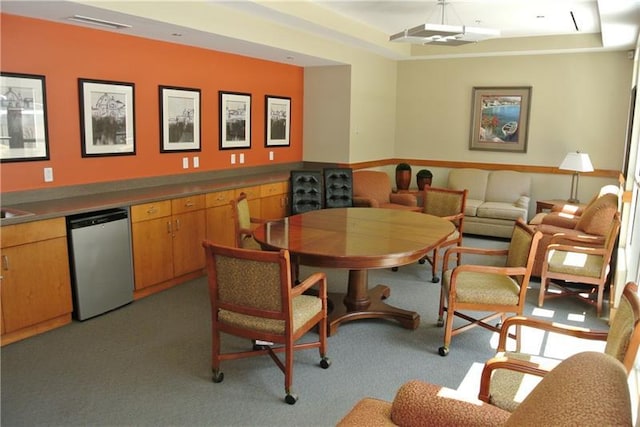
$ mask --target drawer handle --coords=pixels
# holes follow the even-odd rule
[[[154,214],[158,212],[158,209],[153,206],[151,207],[147,210],[147,214]]]
[[[195,204],[193,202],[189,201],[185,203],[185,207],[189,208],[195,206]]]

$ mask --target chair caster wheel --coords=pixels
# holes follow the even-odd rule
[[[441,318],[440,317],[437,321],[436,326],[439,327],[443,327],[444,325],[444,320]]]
[[[392,267],[391,269],[392,271],[397,272],[398,271],[398,267]]]
[[[289,393],[287,393],[287,394],[285,397],[285,402],[290,405],[292,405],[296,403],[298,399],[297,395]]]
[[[445,346],[443,346],[438,349],[438,351],[439,355],[445,357],[443,356],[447,356],[449,353],[449,349]]]
[[[220,383],[223,381],[224,377],[224,373],[219,371],[213,370],[213,372],[212,381],[215,383]]]
[[[330,358],[326,357],[323,357],[320,362],[320,367],[323,369],[327,369],[331,366],[331,362]]]
[[[432,283],[438,283],[440,280],[441,279],[437,276],[433,276],[431,280]]]
[[[496,324],[496,328],[501,329],[502,327],[502,322],[497,322]]]
[[[426,261],[423,259],[421,259],[417,262],[420,264],[425,264]]]

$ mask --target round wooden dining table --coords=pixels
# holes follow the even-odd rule
[[[378,285],[369,290],[367,270],[396,267],[418,261],[455,231],[455,227],[451,222],[435,216],[402,210],[374,208],[337,208],[311,211],[262,224],[254,230],[254,238],[265,249],[272,250],[287,249],[295,260],[300,264],[317,267],[349,269],[347,294],[329,294],[331,310],[328,321],[328,334],[333,335],[341,323],[358,319],[383,318],[397,320],[404,328],[413,329],[418,327],[420,318],[417,313],[392,306],[382,301],[391,295],[387,285]]]

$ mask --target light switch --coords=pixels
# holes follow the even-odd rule
[[[244,153],[240,153],[239,162],[240,164],[244,164],[245,159],[244,157]]]
[[[189,165],[189,161],[188,157],[183,157],[182,162],[183,169],[188,169]]]
[[[47,182],[53,182],[54,178],[53,177],[53,169],[50,167],[45,167],[44,170],[44,181]]]
[[[236,156],[235,154],[231,154],[231,164],[235,164],[236,162]]]
[[[275,152],[271,151],[269,153],[269,160],[272,161],[274,160],[274,153]]]
[[[193,159],[193,167],[195,168],[199,168],[199,158],[198,156],[194,156]]]

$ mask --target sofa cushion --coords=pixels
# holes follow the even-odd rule
[[[516,220],[519,218],[526,220],[527,213],[527,209],[521,208],[516,206],[512,203],[496,202],[491,202],[487,201],[478,207],[476,216],[481,217],[512,220]]]
[[[608,193],[598,198],[597,200],[587,207],[576,224],[576,229],[584,232],[588,234],[605,235],[608,231],[618,208],[618,199],[617,195]]]
[[[467,200],[467,206],[470,200],[486,200],[486,189],[489,172],[484,170],[468,168],[462,168],[460,169],[453,169],[449,171],[447,188],[460,191],[461,190],[468,189]]]
[[[490,202],[516,203],[521,196],[530,196],[531,179],[529,175],[515,171],[500,170],[493,171],[488,175],[487,186],[485,197],[485,201]],[[528,199],[526,208],[528,208]]]
[[[473,199],[471,199],[467,198],[466,200],[464,212],[465,216],[477,216],[477,211],[478,207],[482,205],[484,202],[483,200]]]

